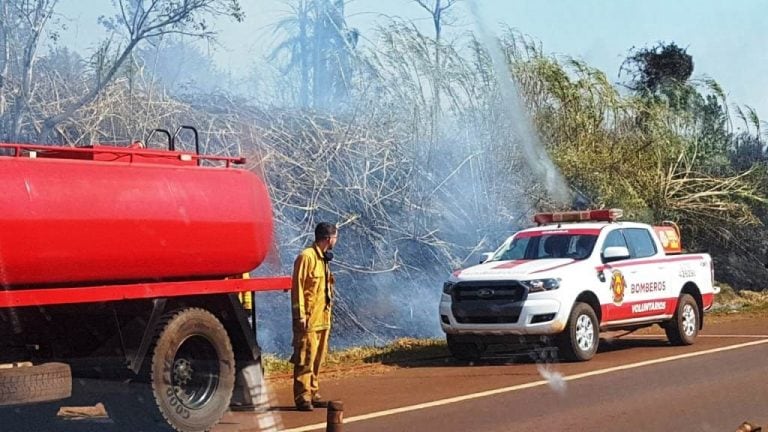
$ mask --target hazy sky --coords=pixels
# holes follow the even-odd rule
[[[567,55],[583,59],[604,71],[613,82],[619,81],[618,73],[619,67],[631,47],[648,47],[659,41],[674,42],[688,50],[695,62],[694,77],[708,76],[718,81],[728,94],[730,103],[746,104],[755,107],[762,118],[768,118],[768,30],[768,1],[756,0],[476,0],[483,18],[496,30],[501,22],[541,41],[545,52]],[[287,9],[281,0],[240,0],[247,15],[245,22],[240,24],[228,22],[220,28],[220,40],[224,46],[211,52],[221,68],[242,72],[258,61],[275,41],[271,26]],[[69,27],[64,37],[64,43],[76,45],[81,51],[93,47],[100,32],[96,19],[99,15],[115,13],[111,2],[107,0],[60,0],[59,10]],[[384,16],[397,16],[420,20],[425,29],[431,24],[423,10],[410,0],[353,0],[347,5],[348,25],[358,28],[373,44],[372,26],[385,20]],[[456,24],[447,36],[474,29],[477,24],[465,5],[459,5],[455,11]]]

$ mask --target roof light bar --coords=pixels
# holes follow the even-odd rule
[[[620,209],[602,209],[598,210],[578,211],[546,213],[539,213],[535,214],[533,220],[540,225],[545,224],[564,222],[602,221],[613,222],[622,217],[624,212]]]

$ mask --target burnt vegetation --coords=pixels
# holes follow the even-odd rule
[[[283,272],[318,221],[329,220],[339,224],[342,236],[335,264],[340,273],[337,322],[351,335],[376,341],[398,336],[431,336],[438,330],[435,313],[441,282],[453,268],[469,265],[518,227],[528,225],[533,211],[570,208],[571,204],[554,198],[522,156],[521,137],[512,120],[516,115],[500,95],[500,80],[484,41],[469,33],[449,30],[463,12],[460,1],[415,2],[411,5],[435,25],[427,30],[402,18],[382,18],[378,26],[364,34],[348,21],[343,0],[286,0],[286,15],[271,29],[276,42],[267,58],[256,61],[253,75],[233,89],[218,84],[232,80],[206,57],[196,40],[216,41],[216,24],[246,20],[236,0],[154,1],[120,1],[104,21],[110,36],[90,52],[75,52],[58,42],[57,34],[66,30],[54,0],[8,1],[0,3],[0,139],[7,141],[78,145],[143,138],[154,128],[194,123],[201,132],[201,152],[226,155],[244,154],[267,179],[274,205]],[[578,59],[549,55],[539,43],[508,28],[496,40],[540,141],[572,190],[587,207],[623,207],[626,218],[648,222],[675,220],[684,228],[684,246],[690,250],[707,250],[715,256],[718,278],[741,288],[763,288],[767,181],[764,122],[751,107],[731,105],[719,83],[695,73],[693,56],[673,42],[631,51],[621,70],[626,83],[614,84],[603,72]],[[278,299],[271,299],[283,310],[278,327],[288,328],[289,308]],[[189,68],[166,61],[168,52],[182,52]]]

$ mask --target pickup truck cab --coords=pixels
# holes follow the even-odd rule
[[[479,357],[489,344],[523,344],[545,341],[554,341],[562,358],[580,362],[591,359],[597,351],[600,331],[615,330],[631,330],[655,324],[661,325],[672,345],[692,345],[703,324],[703,313],[712,306],[717,289],[714,285],[712,258],[707,254],[682,254],[679,231],[675,225],[653,227],[647,224],[617,221],[622,213],[620,209],[536,214],[534,219],[540,226],[521,230],[510,237],[482,263],[453,273],[444,285],[439,308],[442,329],[446,333],[449,350],[457,358],[470,360]]]

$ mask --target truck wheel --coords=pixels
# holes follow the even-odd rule
[[[597,351],[599,340],[599,328],[596,315],[591,306],[585,303],[580,302],[575,304],[569,318],[564,332],[559,335],[558,347],[563,358],[569,361],[586,361],[591,359]]]
[[[671,320],[664,326],[667,337],[672,345],[689,345],[693,344],[698,333],[699,327],[699,310],[696,302],[690,294],[682,294],[679,299],[675,314]]]
[[[153,353],[151,369],[151,380],[154,396],[161,413],[172,427],[181,432],[206,431],[213,427],[228,409],[233,392],[235,381],[235,362],[233,349],[228,334],[219,320],[208,311],[196,308],[190,308],[176,312],[167,322],[157,339]]]
[[[72,386],[71,370],[68,364],[61,363],[45,363],[40,365],[0,369],[0,406],[61,400],[71,396]]]
[[[235,361],[230,339],[224,327],[214,315],[204,309],[189,308],[168,313],[161,321],[152,353],[149,376],[145,375],[137,382],[123,384],[119,390],[106,392],[102,395],[109,415],[121,430],[136,432],[155,432],[175,429],[180,432],[196,432],[210,430],[220,419],[228,408],[233,392],[235,380]]]
[[[480,343],[474,342],[467,342],[457,341],[453,335],[449,334],[447,336],[447,343],[449,351],[454,358],[465,361],[474,361],[479,359],[485,350],[485,346]]]

